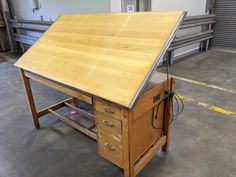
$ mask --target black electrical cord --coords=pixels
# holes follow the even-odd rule
[[[166,97],[165,97],[158,103],[157,107],[156,111],[157,110],[155,117],[154,118],[155,107],[153,108],[152,113],[152,127],[155,129],[160,129],[162,128],[155,127],[154,122],[158,117],[158,111],[160,106],[166,99]]]
[[[153,109],[152,123],[152,127],[155,129],[160,129],[162,128],[155,127],[154,122],[157,119],[160,106],[164,101],[171,101],[171,103],[165,105],[170,106],[170,105],[172,106],[171,111],[172,109],[172,113],[171,113],[168,111],[168,116],[170,120],[170,124],[177,119],[179,115],[183,112],[184,108],[184,104],[182,98],[177,94],[171,90],[169,80],[169,64],[167,60],[165,61],[166,66],[167,82],[167,89],[166,93],[164,97],[158,104],[156,108],[157,110],[155,117],[154,116],[154,112],[155,106]],[[175,99],[176,107],[176,111],[175,113],[174,106],[174,101]],[[167,110],[171,110],[170,109],[168,106],[167,109]]]
[[[175,97],[177,107],[176,114],[171,113],[173,114],[169,117],[171,117],[171,120],[172,122],[177,119],[179,115],[183,112],[184,108],[184,104],[182,98],[178,95],[175,93],[174,94],[174,99]],[[181,109],[178,108],[182,107],[181,108]]]

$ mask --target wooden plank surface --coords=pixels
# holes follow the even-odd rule
[[[130,107],[130,105],[144,81],[151,69],[164,47],[176,26],[181,19],[184,13],[183,11],[176,11],[172,12],[153,12],[131,13],[91,14],[62,15],[49,29],[18,61],[15,65],[23,69],[64,84],[101,98],[117,103],[126,107]]]

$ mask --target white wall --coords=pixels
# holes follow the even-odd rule
[[[206,0],[152,0],[152,11],[169,10],[183,10],[187,11],[187,15],[189,16],[200,15],[205,14],[206,2]],[[179,49],[175,51],[175,56],[177,57],[196,50],[199,48],[199,44],[195,44],[190,46],[189,46]],[[201,27],[196,27],[198,28],[194,28],[186,30],[182,30],[179,32],[178,32],[177,36],[180,36],[197,32],[201,31]]]
[[[207,0],[152,0],[152,11],[165,10],[186,10],[190,16],[195,15],[200,15],[205,13],[206,1]]]
[[[111,0],[39,0],[41,7],[40,9],[33,12],[32,7],[32,2],[35,0],[10,0],[10,1],[12,5],[17,19],[34,20],[41,20],[41,15],[43,18],[43,20],[48,21],[53,21],[57,19],[61,14],[85,13],[95,13],[110,12],[111,10]],[[30,36],[39,37],[43,34],[40,32],[35,32],[27,31],[26,34]]]
[[[55,20],[60,14],[71,13],[89,13],[106,12],[110,12],[111,10],[111,0],[40,0],[42,6],[40,10],[36,10],[34,14],[33,12],[31,3],[35,0],[10,0],[13,5],[13,8],[18,19],[39,20],[42,15],[44,20]]]
[[[121,0],[111,0],[111,12],[121,12],[122,6]]]

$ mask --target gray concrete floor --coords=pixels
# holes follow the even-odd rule
[[[57,120],[52,116],[48,116],[40,120],[41,126],[41,130],[35,130],[32,122],[23,87],[18,71],[13,65],[14,61],[8,57],[7,60],[0,56],[0,177],[114,177],[122,177],[122,170],[97,155],[97,147],[95,142],[87,137]],[[210,110],[206,107],[198,105],[197,102],[202,102],[236,112],[236,95],[210,88],[178,80],[177,81],[177,92],[182,95],[195,99],[195,102],[185,102],[185,109],[182,115],[173,123],[170,152],[167,154],[158,153],[138,176],[139,177],[236,177],[236,118],[232,116]],[[171,69],[171,73],[175,75],[232,89],[236,89],[236,54],[225,53],[213,51],[198,55],[176,64]],[[39,109],[43,107],[66,98],[67,96],[32,81],[36,102]]]

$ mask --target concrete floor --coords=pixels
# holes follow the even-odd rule
[[[31,118],[22,84],[17,69],[13,66],[14,60],[4,60],[1,56],[0,61],[0,177],[114,177],[122,177],[122,170],[97,155],[97,150],[96,143],[92,140],[61,122],[50,116],[40,119],[41,126],[41,130],[35,130]],[[138,176],[139,177],[236,177],[236,116],[217,112],[197,104],[201,102],[220,107],[224,109],[236,112],[236,94],[230,93],[183,81],[177,79],[177,93],[196,100],[193,102],[185,102],[185,109],[182,115],[173,124],[170,153],[166,154],[158,153]],[[171,73],[175,75],[219,86],[230,89],[236,89],[236,54],[225,53],[213,51],[209,51],[176,64],[171,69]],[[67,96],[39,84],[32,82],[36,101],[39,109],[43,107],[67,97]]]

